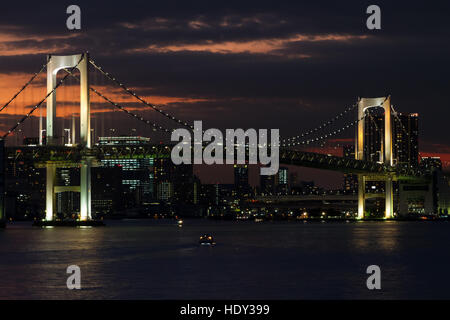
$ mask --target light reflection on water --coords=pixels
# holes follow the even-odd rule
[[[7,299],[218,299],[372,299],[409,298],[426,299],[433,298],[450,299],[450,294],[447,290],[450,284],[445,272],[450,268],[449,250],[450,236],[449,223],[423,222],[302,223],[288,222],[267,222],[263,223],[186,220],[181,228],[173,221],[107,221],[107,228],[59,228],[43,229],[30,227],[29,223],[17,223],[0,232],[0,299]],[[366,267],[372,264],[380,265],[382,272],[382,290],[377,292],[366,290]],[[66,285],[66,267],[73,264],[80,266],[82,273],[82,290],[67,290]],[[204,233],[213,233],[218,244],[214,247],[197,246],[198,236]]]

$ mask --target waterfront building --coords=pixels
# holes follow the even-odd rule
[[[346,194],[356,194],[358,190],[358,178],[356,174],[348,173],[344,173],[344,177],[343,193]],[[346,159],[355,159],[355,146],[353,145],[346,145],[344,146],[343,147],[343,157]]]
[[[418,139],[419,125],[419,115],[416,113],[398,113],[395,121],[392,122],[393,128],[393,154],[394,162],[400,165],[404,165],[412,167],[417,167],[419,163],[419,143]]]
[[[116,166],[122,167],[121,181],[125,191],[127,190],[134,195],[135,201],[138,205],[151,200],[154,196],[154,172],[153,168],[155,159],[150,157],[136,158],[131,157],[119,157],[115,158],[107,157],[101,160],[102,166],[106,168],[113,168]],[[120,148],[133,147],[137,147],[150,144],[150,139],[148,138],[137,136],[121,136],[119,137],[99,137],[98,141],[98,145],[103,146],[112,146]]]
[[[289,171],[287,167],[280,167],[277,176],[278,183],[277,188],[277,194],[282,195],[288,195],[289,193],[289,178],[288,180],[289,175]]]
[[[274,174],[276,175],[260,175],[260,194],[263,195],[274,195],[277,189],[278,184],[279,180],[278,178],[278,174]]]
[[[234,165],[234,184],[236,192],[239,197],[249,197],[251,193],[251,189],[249,183],[249,168],[247,164],[243,165]]]
[[[127,194],[124,192],[122,182],[122,175],[123,171],[121,166],[115,166],[113,167],[97,167],[91,168],[92,209],[92,211],[96,216],[114,214],[123,210],[125,205],[129,202],[126,201]]]

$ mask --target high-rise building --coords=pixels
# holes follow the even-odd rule
[[[173,185],[171,182],[167,181],[164,181],[157,184],[157,198],[158,200],[169,201],[173,198]]]
[[[5,148],[5,180],[6,184],[5,191],[5,214],[9,217],[17,219],[41,218],[44,216],[45,201],[45,186],[46,176],[44,168],[37,168],[34,164],[31,154],[30,149],[26,148],[9,147],[11,148]],[[17,158],[17,154],[22,154],[23,157]]]
[[[126,201],[124,197],[122,181],[122,166],[115,166],[113,167],[95,167],[91,168],[92,209],[92,211],[96,216],[100,215],[111,214],[121,211]]]
[[[171,159],[168,160],[172,163],[173,169],[171,178],[171,182],[173,183],[174,200],[176,203],[191,204],[197,204],[199,199],[199,195],[200,183],[199,179],[194,175],[193,169],[193,165],[189,164],[174,165],[171,161]]]
[[[395,113],[391,115],[392,135],[392,156],[394,165],[414,167],[418,166],[418,160],[419,156],[418,149],[418,114],[414,113]],[[384,110],[380,108],[372,108],[367,110],[365,120],[365,129],[364,156],[365,160],[378,162],[383,160],[385,131]],[[366,193],[383,194],[385,191],[385,181],[369,181],[366,185]],[[382,199],[378,198],[372,198],[372,213],[376,215],[383,212],[384,208]],[[399,187],[396,181],[393,185],[394,194],[394,198],[398,198],[399,194]]]
[[[154,180],[157,192],[157,199],[175,203],[196,204],[198,201],[200,181],[194,176],[193,169],[193,165],[185,164],[175,165],[170,158],[157,158],[154,163]],[[162,189],[165,193],[160,193]],[[171,186],[169,187],[168,182]]]
[[[299,182],[298,177],[298,173],[296,172],[291,172],[289,176],[289,183],[291,188],[294,187],[298,186]]]
[[[274,174],[276,175],[260,175],[260,191],[261,195],[274,195],[276,192],[279,180],[278,178],[278,174]]]
[[[219,184],[203,184],[202,186],[201,184],[200,199],[200,203],[207,206],[218,206],[219,204]]]
[[[384,130],[384,115],[381,108],[371,108],[366,111],[366,116],[364,119],[364,124],[365,128],[364,133],[364,159],[368,161],[379,162],[382,158],[383,142]]]
[[[244,197],[249,196],[250,192],[249,177],[249,170],[248,165],[244,164],[246,165],[234,165],[234,181],[235,189],[237,193],[238,196]]]
[[[392,144],[393,160],[394,164],[405,165],[414,167],[418,166],[419,153],[418,144],[418,127],[419,115],[416,113],[397,113],[397,115],[392,115]],[[384,141],[384,117],[383,110],[378,108],[367,109],[367,114],[365,118],[365,127],[364,156],[366,160],[375,162],[381,160],[383,155]]]
[[[448,216],[450,213],[450,183],[449,179],[442,170],[442,162],[440,157],[422,157],[420,164],[420,168],[426,171],[431,177],[431,190],[429,190],[427,185],[426,189],[431,191],[432,199],[432,206],[430,212],[436,214],[449,217]],[[427,198],[425,195],[425,201]],[[425,205],[425,211],[427,206]]]
[[[393,154],[394,162],[400,165],[405,165],[413,167],[417,167],[419,158],[418,139],[418,119],[419,115],[416,113],[398,113],[397,116],[393,116],[393,120],[392,124],[393,128]]]
[[[441,170],[442,170],[442,162],[440,158],[441,157],[422,157],[420,164],[421,168],[422,168],[429,171],[433,171],[434,169]]]
[[[278,173],[277,172],[278,178],[278,182],[277,193],[281,195],[288,195],[289,193],[289,181],[288,179],[289,175],[288,168],[286,167],[280,167]]]
[[[344,173],[344,183],[343,190],[345,194],[353,194],[357,193],[358,189],[358,178],[356,174],[348,173]],[[343,147],[343,158],[350,159],[355,159],[355,146],[353,145],[346,145],[344,146]]]
[[[102,166],[108,168],[112,168],[119,165],[122,169],[122,185],[131,192],[135,194],[138,203],[142,203],[144,201],[149,201],[154,195],[154,173],[153,169],[154,163],[154,158],[149,157],[137,158],[131,156],[116,158],[107,157],[101,160]],[[137,147],[150,144],[150,139],[145,137],[125,136],[118,137],[99,137],[98,144],[102,146],[124,147]]]

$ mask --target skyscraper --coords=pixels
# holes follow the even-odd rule
[[[148,157],[139,158],[130,156],[131,157],[119,157],[117,158],[107,157],[101,160],[102,166],[108,168],[112,168],[116,166],[122,167],[122,185],[136,195],[137,201],[138,203],[152,198],[154,193],[153,172],[154,158]],[[121,136],[119,137],[99,137],[99,145],[123,148],[130,147],[137,147],[150,144],[150,138],[127,136]]]
[[[278,174],[278,188],[277,193],[281,195],[288,195],[289,191],[289,183],[288,179],[289,175],[288,168],[286,167],[280,167],[277,176]]]
[[[419,115],[416,113],[399,113],[394,117],[393,126],[393,154],[394,160],[397,164],[410,166],[414,167],[418,166],[419,153],[418,146],[418,119]]]
[[[278,183],[278,174],[274,174],[276,175],[260,175],[260,193],[263,195],[271,195],[275,194],[277,189]]]
[[[41,218],[44,213],[42,208],[45,208],[45,182],[46,180],[45,169],[41,168],[37,168],[33,162],[33,157],[28,155],[32,154],[31,148],[13,147],[9,148],[5,148],[5,168],[4,166],[5,173],[4,178],[6,183],[5,190],[5,212],[10,217],[16,219],[37,218]],[[25,156],[19,161],[15,158],[18,151]]]
[[[356,194],[358,189],[358,178],[356,174],[348,173],[344,173],[344,184],[343,189],[345,194]],[[343,158],[350,159],[355,159],[355,146],[353,145],[346,145],[344,146],[343,147]]]
[[[423,157],[421,160],[420,166],[424,169],[429,171],[438,170],[442,170],[442,162],[440,157]]]
[[[366,116],[364,119],[364,124],[365,128],[364,133],[364,159],[368,161],[379,162],[381,158],[383,148],[384,126],[384,116],[381,108],[371,108],[366,111]]]
[[[97,167],[91,168],[91,178],[92,200],[92,212],[96,215],[113,214],[122,210],[125,203],[122,181],[122,167],[117,165],[113,167]]]
[[[187,164],[175,165],[170,158],[157,158],[154,163],[154,178],[157,194],[156,192],[157,199],[175,203],[196,204],[198,201],[198,194],[199,180],[194,176],[192,164]]]
[[[397,113],[397,115],[392,115],[392,142],[393,160],[394,164],[405,165],[414,167],[418,166],[419,151],[418,144],[418,125],[419,115],[416,113]],[[384,145],[384,117],[382,109],[376,108],[368,109],[365,119],[365,133],[364,156],[367,161],[379,161],[382,157]]]
[[[234,181],[235,189],[238,195],[239,196],[243,197],[248,196],[250,192],[249,179],[249,170],[248,165],[244,164],[245,165],[234,165]]]

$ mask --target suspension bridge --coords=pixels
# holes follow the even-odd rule
[[[109,106],[109,111],[127,114],[123,119],[133,119],[142,126],[143,133],[169,137],[176,128],[183,127],[193,131],[193,125],[176,117],[157,105],[149,102],[111,74],[106,71],[86,53],[66,56],[49,55],[46,62],[0,109],[0,113],[4,114],[15,105],[19,111],[10,112],[20,118],[9,117],[14,121],[4,132],[0,143],[4,144],[10,138],[10,145],[18,144],[20,132],[38,132],[38,140],[34,146],[23,146],[19,149],[15,148],[13,157],[18,161],[25,159],[33,162],[38,167],[46,169],[46,184],[45,221],[55,220],[55,194],[69,190],[80,192],[80,221],[88,221],[92,219],[91,206],[91,168],[97,166],[101,159],[119,157],[140,158],[151,157],[155,158],[170,157],[171,145],[167,143],[121,148],[96,144],[95,137],[99,130],[103,135],[108,129],[104,119],[94,118],[94,127],[92,123],[93,115],[105,113],[105,106]],[[402,181],[429,184],[429,176],[415,167],[396,164],[393,160],[392,121],[400,121],[391,104],[391,96],[375,98],[361,98],[336,116],[312,129],[295,136],[280,139],[280,163],[285,164],[331,170],[358,175],[358,218],[365,218],[365,200],[370,196],[366,192],[366,183],[373,180],[385,182],[385,218],[394,218],[393,195],[393,181]],[[379,161],[371,161],[365,157],[365,120],[370,114],[366,110],[380,106],[384,111],[384,128],[381,154]],[[324,145],[330,139],[348,131],[351,127],[356,129],[355,146],[355,158],[351,159],[334,155],[312,152],[307,148],[318,143]],[[57,104],[56,94],[69,81],[74,87],[79,86],[80,90],[78,111],[74,111],[71,101],[69,116],[65,111],[57,118],[57,109],[61,110],[61,104]],[[46,85],[46,92],[37,102],[25,108],[20,106],[20,100],[27,88],[31,88],[45,69],[47,70]],[[80,186],[73,187],[56,186],[56,168],[80,167]],[[141,114],[142,106],[160,116],[163,121],[158,122]],[[358,115],[338,129],[332,129],[335,123],[347,116],[356,114]],[[124,96],[135,101],[136,105],[129,107],[124,106]],[[72,99],[62,92],[64,103]],[[110,132],[115,132],[115,126],[111,123],[109,127]],[[44,102],[46,111],[45,125],[43,119]],[[92,105],[101,106],[99,110],[92,110]],[[99,82],[95,86],[90,83],[95,78]],[[63,121],[62,128],[58,128],[57,121]],[[111,83],[115,86],[112,90],[105,82]],[[3,206],[0,218],[4,218]],[[31,128],[27,128],[27,123],[31,123]],[[78,129],[75,122],[79,122]],[[74,117],[79,114],[78,120]]]

